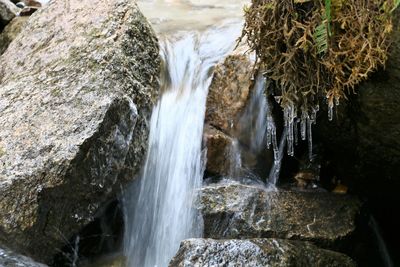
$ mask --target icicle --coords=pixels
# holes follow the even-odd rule
[[[278,181],[280,173],[282,160],[287,139],[287,135],[288,129],[285,127],[284,131],[283,131],[279,146],[279,147],[274,163],[273,167],[271,169],[269,176],[268,183],[274,187],[275,187]]]
[[[298,144],[298,127],[299,121],[297,118],[294,123],[294,138],[295,146],[299,145]]]
[[[288,155],[293,156],[294,156],[294,120],[296,116],[296,110],[293,104],[292,104],[287,107],[284,108],[285,126],[287,129],[287,151]]]
[[[306,124],[308,116],[307,111],[306,113],[303,109],[302,114],[300,121],[301,127],[300,126],[301,130],[301,137],[303,141],[306,140]]]
[[[339,97],[335,97],[335,104],[337,107],[340,103],[340,101]]]
[[[333,119],[333,105],[329,104],[328,107],[328,117],[329,121],[332,121]]]
[[[310,161],[312,161],[312,154],[313,156],[312,147],[313,144],[312,139],[312,127],[313,121],[310,119],[308,119],[307,122],[308,141],[309,157]]]
[[[276,133],[276,129],[275,126],[272,130],[272,142],[274,154],[274,159],[275,161],[278,157],[279,159],[279,149],[277,139]]]
[[[316,104],[315,108],[311,108],[311,113],[309,118],[307,121],[307,130],[308,140],[309,158],[311,162],[313,158],[313,149],[312,130],[312,125],[316,123],[317,113],[319,110],[319,106],[317,105]]]

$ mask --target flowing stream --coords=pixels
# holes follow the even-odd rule
[[[165,68],[161,76],[162,96],[153,111],[150,124],[150,132],[148,154],[140,183],[126,194],[126,230],[124,246],[124,251],[129,267],[165,267],[177,251],[182,240],[191,237],[199,237],[202,232],[202,221],[191,207],[194,199],[195,190],[201,186],[204,169],[203,152],[201,147],[207,92],[211,82],[213,66],[231,51],[235,45],[241,29],[241,21],[236,20],[223,23],[219,26],[210,28],[202,32],[194,31],[177,33],[163,37],[160,43],[161,53]]]

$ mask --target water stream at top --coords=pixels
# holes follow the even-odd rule
[[[191,207],[194,199],[195,190],[201,186],[204,171],[203,152],[201,147],[207,94],[211,80],[213,67],[233,49],[241,30],[242,24],[241,20],[232,20],[219,23],[219,26],[210,27],[206,30],[200,29],[193,31],[170,32],[161,36],[160,47],[165,69],[161,75],[162,95],[154,109],[151,117],[148,153],[142,177],[136,187],[132,187],[126,194],[126,230],[124,244],[124,253],[127,259],[127,267],[165,267],[178,250],[180,242],[187,238],[200,236],[202,232],[202,221]]]

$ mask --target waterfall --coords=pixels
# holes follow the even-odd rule
[[[177,251],[181,240],[191,237],[198,237],[202,234],[201,220],[192,208],[195,190],[201,186],[204,169],[204,165],[201,146],[207,93],[211,82],[213,66],[231,51],[235,45],[235,40],[240,34],[241,22],[229,21],[218,27],[211,28],[202,33],[190,32],[183,32],[170,36],[164,37],[160,44],[165,69],[161,75],[162,95],[153,111],[151,119],[148,152],[142,176],[139,183],[125,193],[126,219],[126,230],[124,244],[124,252],[127,258],[128,267],[165,267]]]
[[[275,189],[275,187],[279,177],[284,148],[286,144],[286,142],[282,140],[287,138],[285,132],[278,147],[275,122],[272,113],[272,104],[265,95],[265,90],[268,85],[266,78],[263,75],[262,71],[259,71],[255,81],[254,87],[248,104],[239,121],[239,136],[247,136],[249,139],[249,147],[251,151],[257,155],[265,149],[273,149],[274,157],[274,162],[267,180],[268,185]],[[237,148],[235,149],[231,149],[230,160],[235,159],[235,163],[241,158],[241,150]],[[239,173],[239,170],[235,169],[230,171],[231,175]],[[242,167],[241,164],[231,164],[235,168]],[[237,142],[236,139],[233,143],[233,147],[237,146]]]
[[[375,237],[381,257],[385,267],[393,267],[394,265],[389,252],[381,232],[381,230],[377,222],[374,217],[371,214],[369,220],[369,225],[371,228]]]

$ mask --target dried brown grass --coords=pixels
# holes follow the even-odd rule
[[[323,95],[326,99],[330,109],[350,92],[354,92],[355,86],[365,79],[380,66],[384,66],[388,56],[388,50],[390,43],[390,34],[392,30],[392,18],[391,13],[395,5],[395,0],[331,0],[330,11],[330,20],[326,16],[327,10],[326,1],[322,0],[253,0],[251,6],[245,9],[245,25],[243,30],[242,39],[246,41],[252,50],[256,52],[258,69],[265,69],[265,75],[276,81],[278,91],[276,97],[284,109],[294,109],[295,117],[300,113],[309,115],[317,110],[319,98]],[[321,52],[321,46],[316,39],[316,33],[320,25],[325,26],[327,41],[325,50]]]

